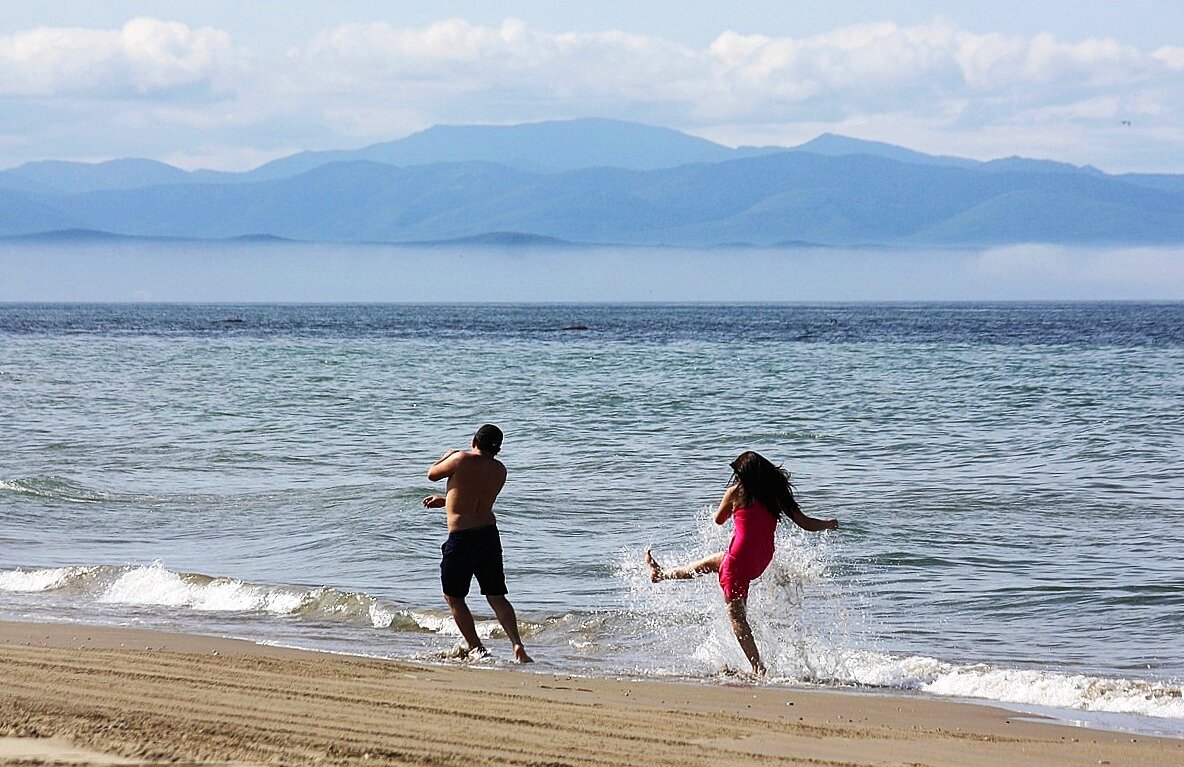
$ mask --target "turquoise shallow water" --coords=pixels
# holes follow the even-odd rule
[[[421,509],[426,467],[446,449],[463,446],[484,420],[502,425],[510,480],[498,505],[511,589],[534,651],[547,667],[585,673],[664,675],[710,680],[742,663],[714,582],[647,584],[639,560],[646,545],[669,561],[721,549],[728,538],[708,521],[736,454],[751,447],[787,465],[808,513],[840,518],[842,530],[819,536],[781,529],[777,560],[752,593],[754,622],[777,684],[856,685],[1145,717],[1141,729],[1184,733],[1184,460],[1184,304],[1093,304],[290,306],[230,305],[0,305],[0,611],[4,616],[172,627],[350,652],[432,659],[457,641],[437,592],[441,514]]]

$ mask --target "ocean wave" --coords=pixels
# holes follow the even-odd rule
[[[100,503],[112,497],[108,494],[53,476],[37,476],[10,480],[0,480],[0,492],[5,492],[73,503],[87,504]]]
[[[771,684],[801,684],[908,691],[1062,709],[1184,719],[1184,687],[1168,682],[1080,675],[1051,670],[1003,668],[984,664],[959,664],[925,656],[887,653],[850,646],[842,597],[827,576],[825,546],[804,546],[791,539],[783,541],[771,571],[754,586],[750,607],[758,642],[766,651]],[[58,596],[65,603],[157,608],[202,613],[231,613],[309,622],[313,625],[347,625],[363,630],[388,630],[460,637],[448,613],[403,605],[362,592],[332,588],[260,584],[232,578],[172,571],[158,561],[147,565],[59,567],[0,571],[0,592]],[[615,612],[569,613],[522,625],[524,635],[541,644],[568,648],[577,655],[595,658],[601,672],[663,676],[712,678],[724,667],[739,665],[738,648],[710,579],[656,588],[636,569],[633,555],[618,573],[634,584],[634,608]],[[605,664],[605,656],[623,648],[650,660],[638,666]],[[478,634],[485,638],[504,636],[495,620],[477,621]]]
[[[380,599],[364,592],[352,592],[324,586],[314,588],[250,583],[239,579],[173,571],[158,561],[147,565],[42,568],[0,571],[0,592],[57,592],[67,598],[98,604],[169,608],[201,612],[254,614],[287,617],[319,623],[340,623],[367,628],[417,631],[452,636],[461,636],[447,613],[412,608]],[[495,620],[477,622],[478,634],[485,638],[500,635],[501,629]],[[526,624],[523,628],[526,634],[541,629],[540,625]]]
[[[0,591],[19,592],[35,592],[44,591],[60,588],[72,576],[85,570],[87,568],[67,567],[22,570],[0,571]]]
[[[813,647],[807,662],[797,664],[797,672],[778,676],[777,681],[912,691],[950,697],[983,699],[999,702],[1092,712],[1122,713],[1184,720],[1184,688],[1170,683],[1133,679],[1100,677],[1046,670],[1002,668],[984,664],[957,664],[922,655],[899,655],[859,649]]]
[[[1105,678],[1030,670],[992,668],[988,666],[952,666],[945,664],[943,671],[920,687],[925,692],[942,695],[983,698],[1015,703],[1101,712],[1128,713],[1170,718],[1184,718],[1184,687],[1165,683],[1117,678]]]

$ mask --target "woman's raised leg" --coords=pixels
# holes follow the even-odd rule
[[[664,569],[656,562],[651,552],[647,549],[645,555],[645,560],[650,572],[651,581],[656,583],[661,580],[674,579],[689,579],[711,573],[719,572],[725,553],[721,552],[681,567]]]

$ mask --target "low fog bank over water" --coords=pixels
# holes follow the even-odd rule
[[[805,301],[1119,299],[1184,299],[1184,248],[1078,248],[1032,245],[975,250],[937,251],[718,248],[709,250],[617,247],[525,247],[455,246],[417,247],[285,243],[115,241],[68,243],[0,242],[0,301],[227,301],[231,302],[536,301]]]

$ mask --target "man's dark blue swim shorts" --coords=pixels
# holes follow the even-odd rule
[[[452,532],[442,546],[441,579],[444,594],[451,597],[462,598],[468,595],[472,578],[476,577],[482,594],[488,596],[507,594],[503,566],[502,550],[499,532],[495,524]]]

